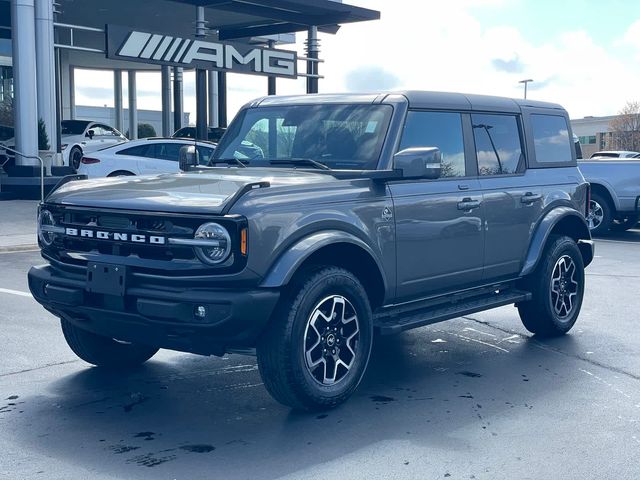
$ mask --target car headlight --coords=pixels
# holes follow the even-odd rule
[[[53,243],[56,229],[55,224],[55,220],[52,213],[48,210],[40,210],[38,217],[38,226],[37,231],[38,237],[42,244],[47,247],[51,246]]]
[[[193,239],[203,241],[203,243],[211,243],[210,247],[199,246],[195,248],[196,255],[204,263],[214,265],[225,261],[229,256],[231,252],[231,239],[227,230],[219,224],[211,222],[201,225],[196,231]]]

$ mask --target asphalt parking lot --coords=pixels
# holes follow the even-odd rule
[[[640,478],[640,335],[639,331],[640,229],[597,241],[597,257],[587,271],[586,297],[580,319],[568,336],[550,341],[533,338],[524,330],[513,307],[505,307],[395,336],[378,338],[366,378],[354,397],[344,406],[323,414],[297,414],[275,403],[262,387],[254,357],[208,358],[163,351],[142,367],[129,373],[105,373],[78,360],[65,345],[56,319],[44,311],[27,293],[26,270],[41,261],[37,251],[0,253],[0,353],[0,479],[136,478],[313,479],[323,478],[448,479]]]

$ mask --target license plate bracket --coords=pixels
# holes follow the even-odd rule
[[[108,295],[123,296],[126,291],[126,287],[128,272],[126,266],[95,262],[89,262],[87,268],[86,289],[88,292]]]

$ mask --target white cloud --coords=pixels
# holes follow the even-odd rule
[[[636,48],[640,51],[640,20],[637,20],[629,26],[624,35],[622,39],[624,43]]]
[[[620,39],[612,39],[608,45],[597,44],[589,32],[573,28],[568,18],[566,31],[562,35],[550,36],[537,43],[527,38],[514,26],[507,25],[490,28],[480,22],[473,14],[480,8],[491,9],[522,0],[462,0],[445,2],[406,0],[349,0],[361,6],[380,10],[382,18],[378,21],[344,25],[336,35],[321,35],[321,56],[326,61],[320,65],[320,73],[326,77],[320,81],[320,91],[325,92],[342,92],[363,84],[353,79],[369,78],[372,72],[382,72],[385,81],[372,84],[372,88],[403,88],[474,93],[520,97],[523,87],[517,81],[524,78],[533,78],[534,82],[528,85],[530,98],[561,103],[575,119],[588,115],[604,115],[616,113],[628,100],[636,98],[640,67],[637,61],[630,61],[628,51],[635,49],[640,59],[640,20],[632,23]],[[247,75],[228,75],[229,115],[233,116],[241,105],[254,98],[266,94],[267,78]],[[139,100],[139,108],[160,108],[160,88],[159,75],[155,74],[155,80],[146,77],[137,83],[147,90],[157,88],[157,97],[144,97]],[[294,80],[278,80],[278,94],[300,94],[305,92],[305,78]],[[194,77],[192,73],[185,73],[185,110],[191,112],[195,121]],[[87,80],[92,87],[112,86],[112,76],[93,76]],[[80,98],[78,103],[85,100],[94,104],[113,103],[111,98]],[[303,33],[298,35],[297,51],[303,54]]]

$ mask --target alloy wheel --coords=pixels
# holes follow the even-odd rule
[[[550,298],[555,314],[562,320],[566,319],[573,313],[579,289],[579,285],[576,279],[577,267],[571,256],[565,255],[558,259],[554,267],[551,280]]]
[[[308,372],[315,381],[323,385],[333,385],[344,379],[354,364],[357,356],[360,331],[358,317],[355,309],[348,299],[340,295],[332,295],[321,300],[312,311],[308,319],[305,331],[305,364]]]
[[[592,199],[589,204],[589,211],[588,215],[586,219],[588,224],[588,228],[593,231],[601,225],[604,219],[604,211],[602,207],[599,203]]]

